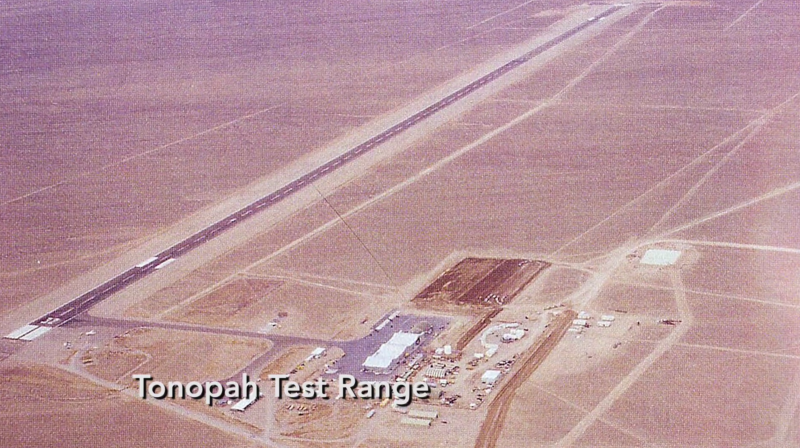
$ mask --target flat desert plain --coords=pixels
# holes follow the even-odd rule
[[[139,262],[282,187],[510,61],[529,59],[269,207],[110,296],[81,316],[33,341],[0,340],[2,446],[144,445],[211,446],[795,447],[800,445],[800,226],[800,11],[791,0],[630,1],[619,5],[574,0],[405,2],[354,1],[230,3],[156,0],[148,3],[12,1],[0,7],[0,305],[4,334],[34,320]],[[434,388],[436,398],[411,404],[439,413],[427,426],[406,426],[387,403],[275,399],[269,390],[245,412],[136,397],[129,375],[148,372],[167,379],[208,381],[281,370],[306,379],[328,374],[378,346],[379,326],[427,328],[443,323],[419,349],[433,365],[465,368]],[[586,322],[570,329],[525,377],[500,343],[496,358],[473,358],[471,350],[444,360],[433,350],[479,319],[476,314],[417,308],[411,300],[449,269],[468,258],[542,261],[547,265],[488,325],[518,325],[528,332],[516,347],[534,347],[534,330],[563,312],[584,312]],[[504,371],[501,382],[485,391],[478,374],[494,365]],[[483,402],[447,401],[455,389],[479,394]],[[488,411],[507,383],[502,418]],[[647,262],[659,250],[678,254],[661,265]],[[306,355],[313,347],[328,348],[322,359]],[[476,339],[469,350],[489,347]]]

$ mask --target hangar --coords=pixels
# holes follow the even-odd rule
[[[385,370],[410,347],[416,344],[422,335],[421,333],[396,332],[388,341],[380,346],[378,350],[368,357],[367,357],[362,366],[368,369],[375,370]]]

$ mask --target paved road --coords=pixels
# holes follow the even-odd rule
[[[595,17],[575,27],[459,89],[440,100],[389,128],[268,195],[217,222],[94,288],[31,323],[34,325],[56,327],[62,325],[80,315],[98,303],[142,278],[165,266],[184,254],[217,236],[224,231],[259,212],[283,200],[314,181],[334,171],[436,113],[557,45],[619,10],[623,6],[613,6]]]
[[[330,345],[332,341],[310,338],[281,335],[232,328],[197,325],[185,323],[128,319],[118,319],[86,315],[82,315],[71,320],[70,326],[87,327],[95,326],[100,327],[112,327],[120,329],[145,328],[158,328],[214,334],[269,340],[277,344],[300,345],[306,344],[311,345]]]
[[[365,336],[360,338],[346,341],[339,341],[281,335],[229,328],[189,324],[185,323],[106,318],[88,315],[77,316],[69,322],[68,327],[89,328],[109,327],[121,330],[137,328],[157,328],[234,336],[267,340],[273,343],[272,348],[262,355],[249,363],[245,368],[233,375],[230,379],[241,379],[241,373],[246,372],[255,377],[273,357],[287,347],[301,345],[330,348],[335,347],[341,348],[347,356],[338,361],[337,366],[339,372],[353,375],[359,378],[369,377],[370,380],[385,380],[391,378],[392,374],[364,374],[361,370],[363,361],[373,353],[397,331],[412,331],[419,323],[426,322],[431,326],[431,333],[424,335],[418,346],[422,346],[442,331],[448,323],[448,319],[440,317],[422,317],[414,315],[395,315],[390,324],[381,330],[375,329]],[[387,313],[378,321],[381,322],[387,319],[391,313]],[[388,370],[394,370],[401,360]]]

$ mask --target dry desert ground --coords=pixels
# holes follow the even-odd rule
[[[793,0],[735,0],[588,2],[581,0],[230,2],[152,0],[148,2],[11,0],[0,5],[0,325],[3,336],[33,322],[51,330],[34,340],[0,338],[0,446],[539,447],[719,447],[786,448],[800,446],[800,53],[800,10]],[[302,382],[343,373],[433,383],[433,395],[399,410],[379,399],[276,399],[268,375],[283,372]],[[134,374],[182,382],[235,380],[246,372],[265,394],[241,413],[228,404],[138,397]],[[367,367],[366,358],[398,331],[420,337],[385,370]],[[133,269],[138,273],[88,306],[72,301]],[[206,236],[189,250],[135,267],[137,263],[201,234]],[[68,303],[77,308],[68,318],[43,324],[42,318]],[[281,199],[262,209],[253,204],[280,190]],[[500,382],[487,384],[483,372],[500,370]],[[205,235],[210,225],[225,222],[224,230]]]

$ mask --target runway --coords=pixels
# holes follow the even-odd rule
[[[211,225],[95,287],[60,307],[33,321],[31,325],[42,327],[57,327],[70,321],[117,292],[158,270],[164,268],[181,256],[241,222],[279,202],[319,179],[333,172],[364,154],[369,152],[401,133],[529,61],[535,57],[565,41],[623,8],[623,6],[613,6],[592,18],[529,51],[453,92],[423,109],[289,183],[281,188],[216,222]]]

